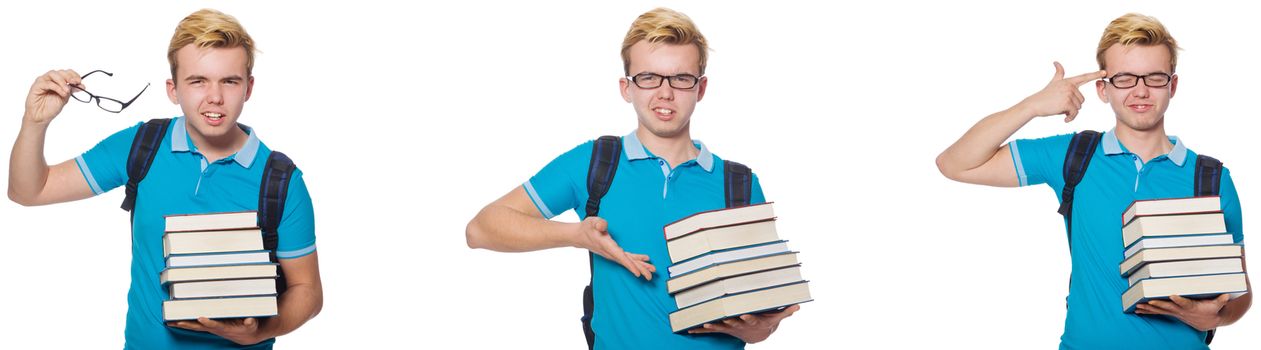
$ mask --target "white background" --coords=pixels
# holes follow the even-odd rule
[[[463,227],[482,206],[517,186],[554,157],[587,139],[634,129],[634,115],[617,93],[621,38],[636,15],[660,5],[689,13],[710,40],[709,91],[693,117],[693,134],[720,156],[749,164],[759,174],[768,200],[776,201],[780,232],[801,254],[815,301],[807,304],[759,348],[1052,348],[1062,331],[1069,259],[1056,197],[1048,188],[998,189],[953,183],[936,172],[934,157],[979,119],[1043,88],[1059,59],[1072,75],[1095,70],[1094,48],[1107,22],[1130,11],[1159,17],[1181,43],[1180,88],[1167,115],[1167,129],[1194,150],[1225,160],[1240,192],[1246,223],[1256,222],[1257,162],[1255,62],[1261,62],[1254,8],[1180,2],[939,3],[926,1],[849,5],[777,1],[739,4],[686,2],[574,3],[483,1],[435,5],[352,2],[288,5],[231,1],[133,4],[10,2],[0,14],[4,51],[0,76],[0,138],[6,146],[16,137],[24,99],[33,78],[52,68],[107,69],[118,75],[92,84],[94,93],[127,98],[147,82],[155,84],[121,116],[73,100],[49,130],[45,154],[51,163],[71,159],[111,133],[140,121],[179,114],[161,90],[169,71],[164,51],[177,21],[201,7],[215,7],[239,18],[257,42],[256,89],[241,118],[270,146],[290,154],[302,168],[315,203],[325,304],[321,315],[277,343],[283,348],[582,348],[580,291],[588,278],[586,253],[572,248],[512,255],[466,248]],[[117,209],[123,195],[117,190],[89,200],[33,209],[0,202],[1,325],[5,347],[105,348],[122,346],[130,256],[127,214]],[[1090,97],[1077,121],[1066,125],[1057,117],[1034,120],[1015,136],[1040,137],[1083,129],[1108,130],[1115,123],[1109,108]],[[1255,348],[1261,341],[1257,314],[1220,330],[1214,349]]]

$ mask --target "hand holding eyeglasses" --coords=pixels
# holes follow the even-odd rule
[[[38,77],[32,85],[27,97],[25,105],[24,121],[40,125],[46,125],[61,112],[62,108],[67,104],[74,90],[74,85],[82,86],[80,75],[72,70],[52,70]]]
[[[129,100],[125,102],[112,98],[95,95],[88,91],[82,80],[96,73],[102,73],[109,76],[114,74],[100,70],[95,70],[81,76],[72,70],[53,70],[41,76],[33,83],[26,102],[26,112],[24,120],[38,124],[47,124],[60,113],[71,97],[81,102],[89,103],[95,100],[98,107],[112,113],[118,113],[125,109],[147,90],[148,83],[142,90]]]

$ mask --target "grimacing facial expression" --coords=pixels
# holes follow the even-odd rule
[[[220,138],[237,128],[237,122],[244,104],[252,94],[253,78],[247,71],[247,57],[244,47],[226,48],[199,48],[190,44],[176,51],[177,67],[175,77],[167,82],[168,96],[172,102],[179,105],[188,122],[190,136],[205,139],[215,139]]]
[[[659,87],[650,89],[639,88],[627,78],[620,79],[620,88],[624,100],[631,103],[637,115],[640,126],[660,138],[670,138],[685,134],[689,129],[690,118],[697,103],[703,98],[707,83],[707,78],[701,76],[699,60],[700,54],[698,46],[691,44],[654,44],[643,40],[631,46],[628,53],[630,58],[629,73],[631,77],[643,73],[653,73],[663,76],[671,76],[681,74],[689,74],[700,78],[696,85],[689,89],[678,89],[665,82]]]
[[[1146,80],[1142,80],[1134,87],[1122,89],[1102,81],[1096,83],[1098,95],[1103,102],[1110,104],[1120,124],[1133,130],[1142,131],[1152,130],[1163,125],[1163,117],[1176,90],[1178,79],[1172,70],[1170,53],[1165,45],[1137,45],[1125,46],[1116,44],[1104,51],[1106,71],[1110,78],[1120,74],[1131,74],[1140,76],[1156,73],[1164,73],[1173,76],[1165,87],[1149,87]]]

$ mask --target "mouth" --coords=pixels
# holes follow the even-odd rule
[[[1138,113],[1146,112],[1152,109],[1154,105],[1148,104],[1130,104],[1126,106],[1134,112],[1140,112]]]
[[[222,113],[210,112],[203,112],[202,115],[210,126],[216,126],[220,125],[223,121],[224,116]]]
[[[663,120],[668,120],[672,119],[675,112],[675,110],[667,108],[662,107],[658,107],[651,110],[657,115],[657,117]]]

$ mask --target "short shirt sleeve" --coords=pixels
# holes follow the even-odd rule
[[[585,198],[587,168],[590,162],[593,142],[586,142],[557,157],[544,167],[523,185],[529,197],[542,216],[549,219],[577,206],[581,198]]]
[[[98,195],[125,184],[127,180],[126,164],[132,143],[139,128],[142,123],[137,123],[136,125],[117,132],[103,140],[92,148],[74,159],[82,175],[94,194]]]
[[[307,189],[301,170],[295,170],[293,176],[290,181],[281,222],[277,230],[278,238],[276,257],[283,259],[291,259],[308,255],[316,250],[315,241],[314,218],[311,198]]]
[[[1046,183],[1058,189],[1063,187],[1064,181],[1062,169],[1068,147],[1074,134],[1060,135],[1036,139],[1021,139],[1010,142],[1009,147],[1014,165],[1019,181],[1020,186],[1026,186]]]
[[[757,175],[752,173],[751,195],[749,204],[761,204],[767,202],[765,197]]]
[[[1219,190],[1221,202],[1221,206],[1226,222],[1227,232],[1231,233],[1235,243],[1244,244],[1244,236],[1242,226],[1242,221],[1240,201],[1234,184],[1228,169],[1223,168]]]

